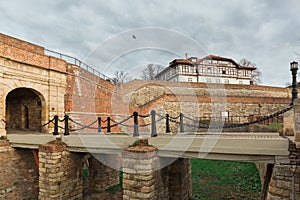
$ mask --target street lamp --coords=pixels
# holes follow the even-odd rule
[[[292,100],[291,104],[292,106],[295,99],[296,99],[298,94],[297,85],[297,77],[296,79],[298,67],[298,62],[294,61],[290,63],[290,70],[292,73]]]

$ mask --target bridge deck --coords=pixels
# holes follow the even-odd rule
[[[146,134],[139,137],[149,137],[149,142],[151,144],[158,148],[158,155],[169,157],[193,157],[210,159],[233,160],[247,161],[282,162],[288,157],[289,153],[288,149],[289,145],[288,139],[280,136],[276,133],[222,133],[221,135],[213,134],[190,134],[187,133],[174,136],[164,134],[154,138],[150,137]],[[80,134],[74,134],[67,136],[61,136],[62,141],[66,143],[69,150],[73,152],[107,153],[118,154],[124,149],[138,139],[131,136],[115,134],[110,135],[87,133],[82,133]],[[16,134],[9,134],[7,135],[12,147],[23,148],[37,149],[39,145],[47,143],[56,139],[56,137],[50,134],[25,134],[20,133]]]

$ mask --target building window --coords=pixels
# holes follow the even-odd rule
[[[207,67],[207,73],[210,74],[211,74],[211,69],[212,71],[211,67]]]
[[[211,79],[206,79],[207,84],[208,83],[211,83]]]
[[[222,70],[222,74],[226,74],[226,70]]]
[[[229,84],[229,80],[227,79],[225,79],[224,82],[225,84]]]
[[[190,73],[195,73],[196,71],[196,67],[195,66],[191,66],[190,69]]]
[[[188,78],[188,82],[192,82],[192,78]]]
[[[239,81],[239,84],[243,84],[243,81]]]
[[[216,83],[220,83],[220,79],[216,79],[216,81],[215,79]]]
[[[234,69],[230,69],[229,73],[230,71],[230,75],[236,75],[236,70]]]
[[[185,73],[189,73],[189,66],[182,66],[182,72]]]
[[[244,77],[248,77],[248,71],[247,70],[243,70],[243,75]]]

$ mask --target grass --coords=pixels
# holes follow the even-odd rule
[[[67,144],[63,142],[58,140],[54,140],[49,142],[46,144],[50,144],[61,145],[65,145]]]
[[[8,140],[6,136],[0,136],[0,140]]]
[[[142,139],[138,139],[140,140],[137,140],[133,143],[130,145],[128,146],[130,147],[145,146],[153,147],[154,146],[150,144],[149,145],[148,140]]]
[[[258,171],[254,163],[237,162],[225,161],[203,160],[199,159],[191,159],[192,169],[192,180],[193,194],[191,200],[259,200],[260,198],[261,185]],[[119,175],[120,180],[119,184],[108,188],[106,191],[107,192],[113,195],[122,190],[122,183],[123,173],[121,169]],[[89,175],[88,169],[84,169],[83,174],[84,180],[88,179]]]
[[[254,163],[248,163],[225,161],[204,160],[196,159],[192,159],[192,170],[193,192],[192,200],[224,200],[235,199],[256,200],[260,199],[261,184],[258,171]]]

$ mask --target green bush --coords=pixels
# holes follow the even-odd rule
[[[279,123],[273,122],[275,123],[271,123],[269,126],[271,129],[277,132],[278,132],[282,131],[283,127],[283,125]]]

